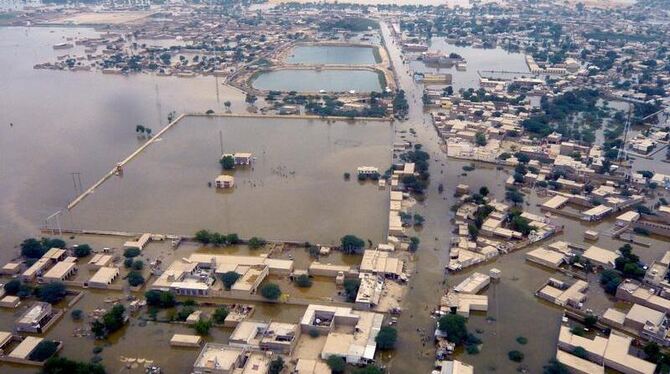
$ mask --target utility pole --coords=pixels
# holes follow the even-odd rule
[[[629,108],[628,114],[624,128],[623,135],[623,141],[616,159],[620,162],[622,162],[625,156],[626,151],[625,150],[626,145],[631,123],[632,108]]]
[[[56,211],[58,212],[52,214],[46,218],[45,222],[46,226],[46,229],[49,229],[49,221],[54,218],[55,218],[56,226],[59,235],[62,235],[62,229],[60,223],[59,216],[61,212],[62,211]],[[52,229],[52,233],[55,234],[55,229]]]
[[[76,195],[81,195],[79,194],[83,193],[83,189],[81,181],[81,176],[80,172],[70,172],[72,179],[75,192]]]
[[[220,154],[223,155],[224,149],[223,145],[223,141],[222,130],[219,130],[220,149]]]

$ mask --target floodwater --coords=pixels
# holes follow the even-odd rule
[[[291,50],[285,62],[291,64],[340,64],[363,65],[372,65],[380,62],[375,59],[373,47],[353,46],[313,46],[298,46]]]
[[[170,130],[126,166],[122,177],[113,177],[75,208],[63,221],[76,227],[136,232],[143,231],[184,234],[191,234],[202,228],[228,233],[234,232],[245,238],[259,236],[269,239],[304,241],[326,244],[336,244],[341,236],[352,233],[376,243],[386,236],[388,190],[379,189],[374,182],[360,183],[355,178],[357,166],[375,166],[384,171],[391,165],[392,126],[387,122],[335,122],[272,118],[206,117],[187,117]],[[224,153],[251,152],[255,158],[254,165],[224,172],[235,177],[235,188],[231,190],[218,190],[207,185],[223,172],[218,160]],[[349,181],[343,178],[345,171],[354,176]]]
[[[447,73],[452,75],[452,85],[455,90],[472,88],[479,89],[479,76],[478,71],[504,71],[513,72],[530,73],[526,64],[524,55],[519,53],[511,53],[506,51],[501,48],[486,49],[476,48],[468,46],[464,47],[446,43],[445,38],[439,37],[434,37],[431,41],[428,49],[432,52],[441,52],[445,54],[456,53],[463,57],[467,63],[467,67],[466,71],[458,71],[455,66],[447,68],[439,68],[427,66],[421,61],[414,61],[409,64],[413,71],[424,72],[428,72]]]
[[[260,73],[251,83],[253,88],[268,91],[272,90],[289,92],[287,91],[307,92],[314,93],[323,90],[327,92],[345,92],[353,90],[359,92],[380,92],[386,86],[382,75],[374,71],[366,70],[308,70],[286,69]]]
[[[220,84],[213,77],[180,78],[139,75],[123,76],[102,74],[98,72],[69,72],[32,69],[34,64],[55,60],[57,56],[80,49],[54,51],[52,44],[63,42],[69,37],[98,35],[90,28],[34,28],[12,27],[0,29],[0,63],[4,70],[0,77],[0,193],[3,197],[0,201],[0,260],[5,261],[14,254],[12,247],[28,235],[34,235],[36,227],[48,216],[64,208],[79,192],[79,177],[84,190],[114,165],[144,142],[136,137],[135,128],[138,123],[151,128],[156,132],[165,125],[169,112],[200,111],[211,109],[224,113],[224,101],[232,101],[232,110],[245,110],[244,95],[238,91]]]

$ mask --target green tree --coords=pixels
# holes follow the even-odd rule
[[[467,338],[468,332],[466,325],[466,319],[458,314],[448,314],[441,317],[438,321],[438,326],[439,330],[447,334],[447,340],[456,344],[463,344]]]
[[[297,277],[296,276],[295,282],[297,286],[303,288],[307,288],[312,286],[312,281],[309,277],[309,276],[305,274],[302,274]]]
[[[124,250],[123,256],[127,258],[133,258],[139,256],[141,252],[139,248],[133,247],[131,247]]]
[[[413,219],[415,225],[421,226],[425,222],[425,218],[419,214],[414,214]]]
[[[131,266],[133,270],[139,271],[143,269],[144,267],[144,262],[140,260],[135,260],[132,264]]]
[[[154,307],[168,308],[173,307],[176,303],[175,295],[168,291],[151,290],[146,292],[145,293],[145,298],[147,302],[147,305]]]
[[[615,294],[618,287],[622,280],[618,273],[614,270],[610,269],[607,269],[600,273],[600,283],[603,287],[606,292],[613,295]]]
[[[341,247],[342,251],[348,254],[358,253],[365,247],[365,242],[361,239],[354,235],[346,235],[341,238],[340,243],[341,241]]]
[[[267,283],[261,287],[260,292],[263,297],[269,300],[277,300],[281,296],[282,292],[280,288],[277,284],[273,283]]]
[[[512,361],[516,362],[520,362],[524,360],[525,355],[521,352],[517,350],[513,350],[508,352],[508,358]]]
[[[57,282],[57,281],[48,283],[37,288],[37,295],[40,300],[52,304],[54,304],[62,300],[66,295],[66,289],[65,285],[61,282]]]
[[[215,322],[219,324],[224,324],[225,320],[229,313],[229,310],[224,306],[220,306],[222,307],[217,308],[213,314],[212,317]]]
[[[588,353],[583,347],[579,346],[573,349],[572,354],[578,357],[583,359],[587,359],[588,357]]]
[[[420,240],[418,237],[414,236],[410,238],[410,241],[408,249],[409,251],[414,252],[419,248]]]
[[[388,326],[383,326],[380,330],[375,340],[379,349],[384,350],[389,350],[394,348],[397,340],[397,331],[395,328]]]
[[[74,255],[79,258],[85,257],[89,255],[90,255],[91,251],[92,251],[91,247],[87,244],[81,244],[74,248]]]
[[[203,244],[208,244],[210,243],[212,234],[207,230],[199,230],[199,231],[195,233],[195,240]]]
[[[238,235],[236,233],[232,233],[227,235],[226,236],[226,242],[229,244],[233,245],[239,243],[240,240]]]
[[[230,289],[235,282],[242,276],[234,271],[229,271],[221,275],[221,277],[222,281],[226,290],[230,290]]]
[[[362,368],[355,369],[352,373],[353,374],[384,374],[385,372],[384,370],[374,365],[370,364]]]
[[[83,311],[79,309],[75,309],[71,311],[71,316],[73,320],[78,321],[82,319],[83,315]]]
[[[235,165],[235,161],[233,156],[227,155],[223,157],[222,157],[219,162],[224,170],[230,170],[234,169]]]
[[[64,240],[57,238],[47,238],[43,237],[40,242],[41,242],[42,247],[46,250],[53,248],[58,248],[62,249],[66,248],[66,244]]]
[[[649,361],[656,362],[658,362],[662,355],[661,354],[661,350],[658,344],[654,342],[650,342],[645,345],[643,349],[646,357]]]
[[[279,374],[284,369],[285,365],[283,358],[281,356],[277,356],[274,360],[271,361],[268,369],[268,373],[271,374]]]
[[[128,277],[127,278],[128,282],[131,287],[136,287],[141,285],[144,284],[145,280],[141,273],[137,271],[132,271],[128,273]]]
[[[543,367],[543,374],[569,374],[570,372],[568,368],[563,364],[554,359],[551,359],[548,364]]]
[[[344,372],[346,368],[346,363],[344,359],[344,358],[334,355],[330,355],[326,361],[327,365],[331,369],[332,373],[339,374]]]
[[[266,244],[266,242],[263,238],[257,237],[252,237],[248,242],[248,246],[252,249],[258,249],[262,247]]]
[[[195,323],[193,327],[197,334],[203,336],[209,335],[209,331],[213,323],[209,320],[200,320]]]
[[[29,238],[24,240],[20,245],[21,249],[21,255],[28,258],[39,258],[43,256],[47,251],[42,245],[39,241],[33,238]]]
[[[477,132],[475,135],[475,143],[479,146],[485,146],[487,145],[487,141],[486,136],[485,134],[481,132]]]
[[[12,279],[4,285],[4,289],[6,294],[14,296],[18,294],[21,288],[22,284],[22,282],[18,279]]]
[[[489,187],[483,186],[479,188],[479,194],[484,197],[486,197],[490,192],[488,188]]]
[[[64,357],[51,357],[46,362],[41,371],[41,374],[106,374],[106,371],[103,365],[92,363],[86,363],[74,361]]]

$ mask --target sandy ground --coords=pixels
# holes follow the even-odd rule
[[[90,24],[120,24],[134,22],[150,16],[153,12],[143,11],[128,11],[124,12],[85,12],[52,20],[51,23],[69,23],[77,25]]]

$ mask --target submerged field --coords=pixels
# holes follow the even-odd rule
[[[362,122],[352,123],[274,118],[187,117],[124,168],[123,176],[110,179],[72,211],[66,221],[74,227],[109,230],[142,231],[189,234],[203,228],[225,232],[237,232],[241,237],[261,236],[267,239],[301,240],[333,244],[349,232],[377,242],[386,236],[388,191],[378,189],[373,182],[363,184],[356,181],[355,174],[357,166],[375,166],[384,171],[391,165],[392,126],[385,122]],[[230,173],[235,177],[235,189],[223,191],[207,185],[223,172],[218,162],[221,152],[220,138],[224,153],[252,152],[256,158],[252,167],[238,168]],[[342,177],[345,171],[353,176],[349,182]]]

